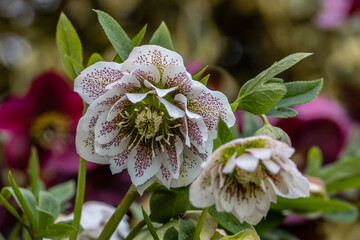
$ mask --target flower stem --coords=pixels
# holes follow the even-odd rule
[[[80,224],[81,214],[85,191],[86,175],[86,162],[87,161],[82,158],[80,158],[79,163],[78,177],[77,186],[76,201],[75,199],[74,216],[73,225],[77,230],[73,232],[70,236],[70,240],[76,240],[77,238],[78,231]]]
[[[124,240],[130,240],[137,236],[142,228],[146,225],[146,224],[145,220],[141,220],[141,221],[137,223],[135,227],[132,229],[128,235]]]
[[[136,199],[139,195],[134,185],[132,184],[129,189],[125,196],[105,226],[98,239],[99,240],[109,240],[118,226],[121,220],[131,205]]]
[[[207,213],[209,209],[208,207],[207,207],[203,209],[199,219],[198,222],[197,226],[193,235],[193,236],[192,240],[199,240],[200,234],[206,218],[207,214]]]
[[[264,127],[266,125],[271,125],[268,120],[265,114],[261,114],[263,115],[260,115],[261,118],[263,122]]]

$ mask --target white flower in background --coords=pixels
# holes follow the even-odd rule
[[[94,201],[90,201],[83,204],[81,216],[80,224],[83,229],[83,231],[77,235],[77,240],[89,240],[98,239],[105,225],[113,214],[115,210],[113,206],[100,202]],[[123,240],[128,235],[130,231],[130,227],[128,221],[128,216],[126,215],[121,221],[116,230],[110,239],[111,240]],[[74,214],[63,216],[59,217],[56,222],[59,222],[73,220]]]
[[[271,202],[276,202],[277,195],[288,198],[309,197],[309,182],[298,170],[293,161],[289,159],[295,150],[282,142],[278,141],[266,136],[256,136],[232,141],[218,148],[208,159],[203,166],[204,169],[190,187],[190,200],[194,206],[202,208],[216,204],[217,211],[222,212],[230,212],[241,222],[245,221],[251,224],[256,224],[267,214]]]
[[[217,137],[217,127],[219,115],[226,122],[229,127],[235,123],[235,119],[226,96],[219,92],[210,90],[198,81],[194,81],[184,66],[182,57],[175,52],[153,45],[145,45],[133,49],[125,63],[120,64],[112,62],[99,62],[85,69],[75,80],[75,90],[90,105],[86,113],[79,122],[76,141],[78,154],[88,161],[103,164],[109,164],[113,175],[127,169],[133,183],[141,193],[156,180],[167,187],[179,187],[188,185],[197,177],[201,169],[201,164],[212,150],[213,139]]]

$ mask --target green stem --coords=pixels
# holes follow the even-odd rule
[[[109,240],[118,226],[121,220],[131,205],[136,199],[139,195],[134,185],[132,184],[125,196],[105,226],[98,239],[99,240]]]
[[[193,235],[193,236],[192,240],[199,240],[200,234],[203,226],[206,219],[207,213],[209,209],[208,207],[207,207],[203,209],[199,219],[198,222],[197,226]]]
[[[265,114],[261,114],[263,115],[260,115],[261,118],[263,122],[264,127],[266,125],[271,125],[268,120]]]
[[[79,165],[78,176],[76,197],[74,211],[74,216],[73,225],[77,230],[73,232],[70,236],[70,240],[76,240],[77,238],[78,231],[80,224],[81,215],[82,207],[84,199],[85,192],[86,176],[86,162],[87,161],[82,158],[80,158]]]
[[[132,229],[128,235],[124,240],[130,240],[137,236],[142,228],[146,225],[146,224],[145,220],[140,220],[142,221],[138,222],[136,226]]]

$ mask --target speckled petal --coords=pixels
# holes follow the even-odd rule
[[[94,131],[95,135],[95,141],[101,144],[105,144],[108,143],[114,139],[118,134],[120,130],[121,129],[117,126],[115,121],[107,121],[108,111],[104,111],[99,117],[96,123]]]
[[[124,74],[124,75],[121,79],[106,86],[105,88],[108,89],[116,88],[120,90],[125,93],[126,92],[135,92],[140,90],[141,85],[140,83],[135,76],[128,74]]]
[[[178,88],[177,86],[170,88],[164,89],[160,89],[156,87],[152,84],[146,80],[144,81],[144,85],[150,89],[155,90],[157,94],[159,97],[163,97],[167,95],[168,93],[172,92]]]
[[[163,98],[159,97],[157,97],[159,101],[163,104],[168,112],[169,116],[175,119],[184,117],[185,116],[185,112],[176,106],[169,102]]]
[[[191,184],[189,192],[190,197],[189,197],[192,204],[197,207],[202,208],[210,206],[214,204],[215,202],[215,196],[212,192],[211,179],[211,175],[207,172],[203,171],[197,179]]]
[[[101,144],[95,141],[95,151],[100,155],[115,156],[122,153],[128,146],[131,138],[126,136],[130,133],[129,132],[121,131],[113,140],[105,144]]]
[[[107,117],[107,121],[111,121],[118,116],[120,115],[118,114],[124,111],[130,106],[133,104],[131,103],[126,95],[124,95],[114,104],[112,106],[109,112],[108,113]]]
[[[196,82],[192,80],[192,79],[191,75],[187,72],[185,67],[183,66],[168,66],[164,71],[162,81],[163,79],[164,87],[167,88],[178,87],[177,93],[181,93],[186,95],[190,92],[193,91],[193,94],[196,94],[194,89],[192,90],[193,85],[197,83]],[[196,93],[199,94],[200,92]]]
[[[97,98],[106,92],[105,87],[110,84],[119,80],[123,77],[123,73],[121,71],[121,64],[113,62],[98,62],[83,70],[80,74],[74,81],[74,91],[79,93],[82,98],[89,104],[90,104]]]
[[[160,152],[159,156],[165,168],[168,169],[169,173],[170,173],[172,178],[178,178],[179,175],[180,165],[183,160],[182,156],[183,152],[183,143],[181,139],[177,136],[176,135],[174,142],[173,142],[169,145],[165,144],[165,150],[164,152]]]
[[[234,205],[235,198],[233,196],[235,193],[236,184],[231,183],[233,182],[227,181],[223,187],[221,187],[221,189],[220,196],[219,196],[221,204],[223,208],[226,212],[230,212],[233,209]]]
[[[113,175],[114,174],[119,173],[126,169],[127,165],[127,160],[129,155],[131,151],[128,149],[126,149],[122,151],[122,152],[111,159],[109,161],[110,165],[110,169]]]
[[[135,47],[130,54],[127,59],[122,65],[122,71],[130,72],[139,65],[155,66],[159,70],[161,74],[166,67],[174,65],[184,65],[183,59],[180,55],[175,52],[156,45],[143,45],[140,47]]]

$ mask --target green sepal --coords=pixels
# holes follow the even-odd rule
[[[304,172],[307,175],[317,177],[319,174],[323,160],[323,155],[321,149],[318,147],[314,146],[308,151],[307,158],[307,164],[306,168]]]
[[[103,61],[103,60],[102,56],[98,53],[97,54],[96,52],[92,54],[88,60],[87,67],[88,67],[96,63],[97,62]]]
[[[132,40],[131,40],[133,44],[135,47],[140,45],[140,44],[144,37],[147,29],[147,23],[137,34]]]
[[[200,80],[201,83],[206,86],[208,81],[210,77],[210,74],[207,74],[205,77]]]
[[[208,64],[207,66],[206,66],[191,78],[194,80],[198,80],[199,78],[205,71],[209,66]]]

